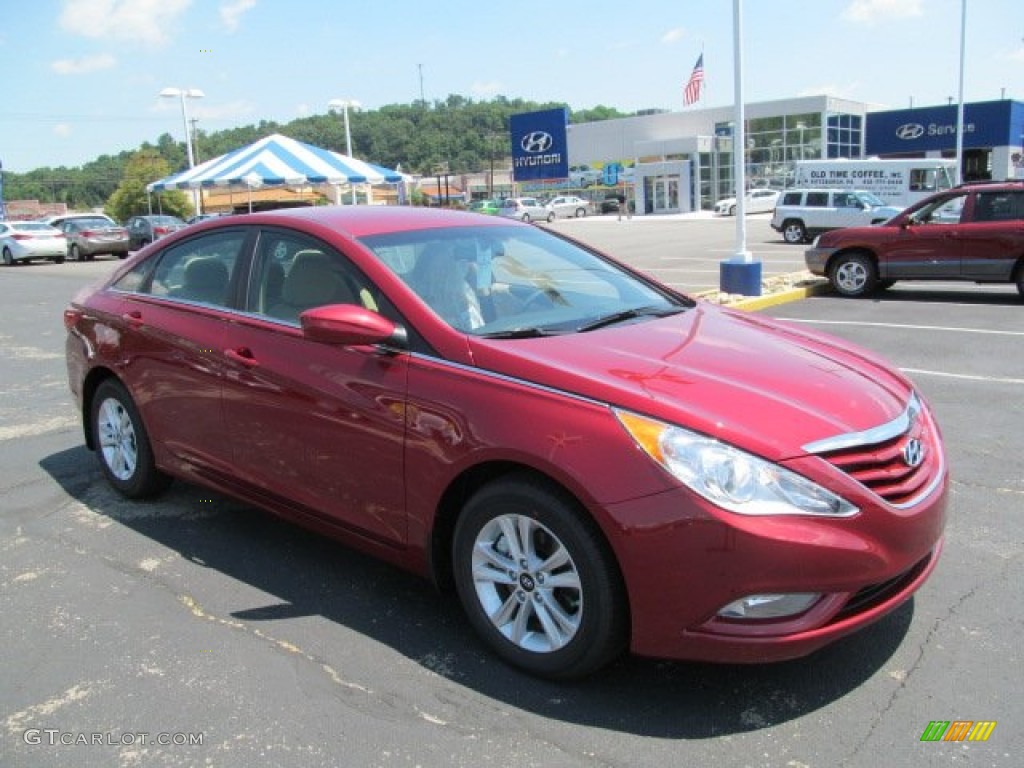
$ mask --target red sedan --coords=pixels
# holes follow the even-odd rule
[[[906,601],[934,570],[941,547],[948,478],[942,441],[931,411],[904,376],[862,350],[783,324],[692,300],[557,232],[495,217],[404,207],[346,207],[281,211],[204,222],[160,240],[124,263],[106,284],[83,291],[66,310],[68,378],[82,413],[85,436],[111,486],[132,499],[155,495],[174,477],[207,486],[336,537],[457,590],[471,623],[497,655],[535,674],[561,679],[589,674],[623,652],[684,659],[759,662],[799,657],[871,623]]]

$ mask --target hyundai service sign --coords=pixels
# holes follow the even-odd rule
[[[517,182],[546,179],[563,179],[569,176],[566,126],[569,119],[565,107],[548,110],[512,115],[510,120],[513,166],[513,180]]]

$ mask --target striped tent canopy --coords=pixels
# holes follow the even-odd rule
[[[295,140],[275,133],[247,146],[201,164],[189,170],[147,184],[147,191],[152,192],[176,189],[181,190],[214,187],[229,187],[252,188],[271,185],[326,185],[398,183],[404,179],[401,173]]]

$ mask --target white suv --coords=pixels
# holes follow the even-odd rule
[[[865,226],[884,222],[901,212],[901,208],[887,206],[880,198],[868,191],[843,189],[792,189],[784,192],[776,204],[770,226],[782,234],[785,241],[794,244],[811,241],[818,234],[830,230],[853,226]]]

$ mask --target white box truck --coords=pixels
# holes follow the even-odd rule
[[[956,160],[936,158],[914,159],[862,159],[805,160],[796,162],[794,186],[798,188],[834,188],[870,191],[883,200],[887,205],[904,208],[925,197],[953,186],[955,182]]]

